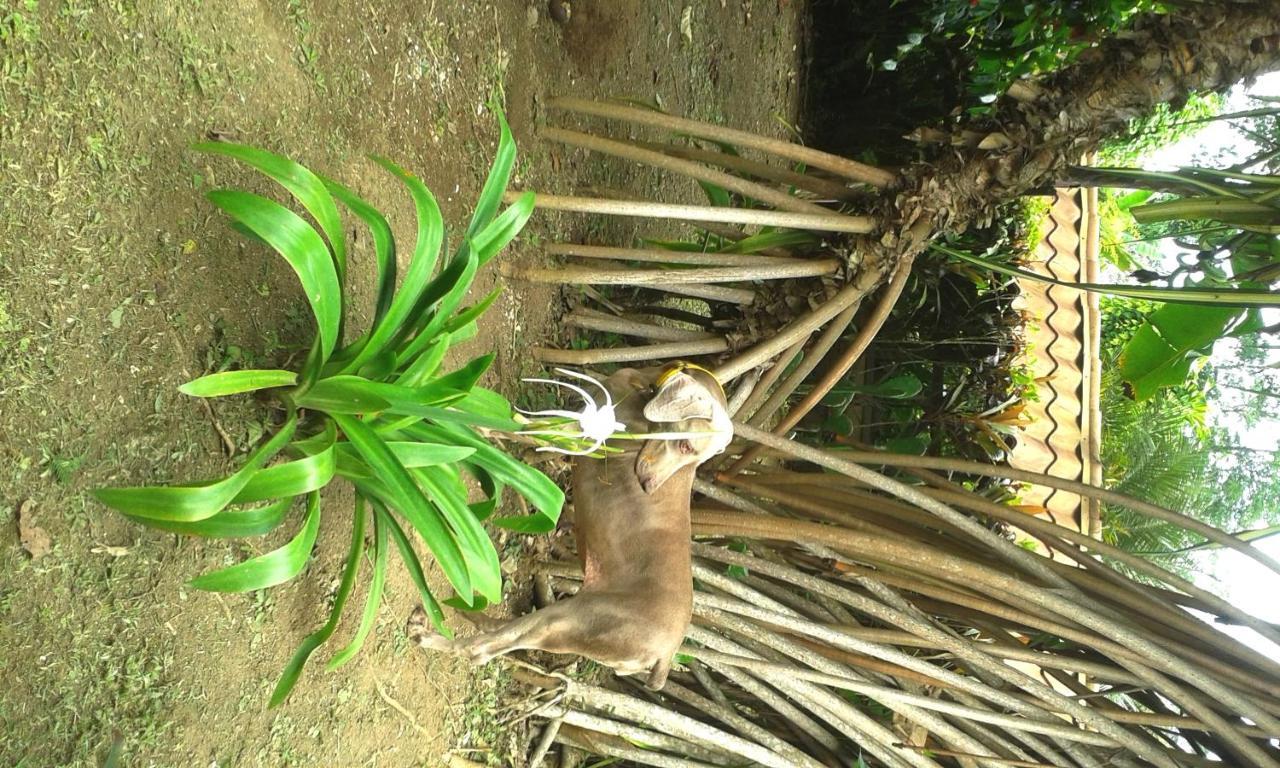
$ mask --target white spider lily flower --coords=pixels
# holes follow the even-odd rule
[[[613,435],[626,429],[625,425],[616,419],[615,406],[608,391],[600,381],[588,375],[556,367],[557,374],[593,383],[605,395],[603,407],[583,388],[571,383],[554,379],[526,378],[524,382],[549,384],[571,390],[583,399],[584,405],[581,411],[554,410],[533,411],[515,410],[528,417],[569,419],[576,423],[576,432],[559,429],[537,429],[521,431],[517,434],[536,436],[555,436],[577,440],[590,440],[592,445],[584,450],[574,451],[549,445],[540,446],[535,450],[553,452],[575,456],[588,455],[598,450]]]

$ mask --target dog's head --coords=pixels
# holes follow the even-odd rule
[[[732,425],[722,387],[709,371],[689,364],[679,363],[664,369],[655,382],[656,393],[643,409],[643,414],[653,432],[687,433],[687,437],[646,441],[637,458],[636,475],[644,491],[651,494],[682,468],[700,464],[723,451],[732,440]]]

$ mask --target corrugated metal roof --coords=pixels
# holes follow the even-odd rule
[[[1097,296],[1076,289],[1021,279],[1022,297],[1019,304],[1030,324],[1026,330],[1028,364],[1037,382],[1038,402],[1029,403],[1022,414],[1028,420],[1009,459],[1013,467],[1093,484],[1102,476],[1099,457],[1100,417],[1097,411],[1099,350],[1098,340],[1099,318]],[[1095,189],[1059,189],[1047,214],[1029,269],[1069,282],[1090,282],[1097,273],[1097,198]],[[1096,504],[1073,493],[1035,486],[1022,493],[1022,504],[1045,509],[1042,514],[1059,523],[1093,535],[1098,529]]]

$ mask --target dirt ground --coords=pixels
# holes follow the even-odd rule
[[[118,734],[125,766],[434,766],[456,749],[472,759],[494,762],[501,715],[501,668],[474,671],[409,649],[400,629],[415,596],[405,573],[393,567],[374,636],[351,665],[325,672],[324,649],[313,658],[288,704],[270,712],[264,706],[277,675],[301,638],[324,620],[349,532],[350,491],[336,484],[324,499],[329,519],[305,576],[268,592],[225,596],[194,591],[185,582],[204,571],[271,548],[276,542],[209,542],[179,539],[129,524],[88,497],[91,487],[196,479],[227,471],[262,434],[262,414],[248,401],[217,401],[211,411],[176,391],[180,382],[217,368],[283,363],[308,339],[310,320],[285,262],[233,234],[202,195],[216,185],[269,189],[246,170],[190,152],[189,144],[214,134],[280,151],[344,181],[391,215],[398,233],[411,233],[411,209],[397,184],[364,157],[383,153],[424,177],[451,223],[465,221],[497,140],[489,97],[504,102],[522,152],[516,185],[565,193],[594,184],[666,199],[694,199],[696,187],[536,141],[550,95],[623,96],[659,102],[671,110],[782,136],[798,102],[799,0],[574,0],[567,26],[549,19],[544,2],[351,2],[347,0],[0,0],[0,766],[97,766]],[[513,283],[488,316],[470,355],[491,344],[500,355],[490,384],[515,394],[518,378],[537,369],[523,348],[553,338],[564,298],[548,288]],[[628,238],[628,225],[540,213],[504,259],[542,259],[537,244],[545,239]],[[16,517],[21,505],[52,540],[52,551],[35,561],[20,548]],[[356,240],[351,273],[372,279],[372,258],[364,240]],[[518,592],[519,541],[503,548]],[[228,458],[215,421],[238,447]],[[486,291],[498,279],[493,269],[475,288]],[[350,619],[333,642],[344,643]]]

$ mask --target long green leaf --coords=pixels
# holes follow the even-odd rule
[[[496,524],[514,530],[526,532],[546,532],[554,529],[564,502],[564,493],[558,486],[543,474],[496,449],[465,427],[453,424],[419,424],[404,431],[413,438],[426,441],[447,442],[473,447],[476,451],[468,460],[491,474],[493,478],[515,489],[531,503],[542,514],[525,517],[506,517],[493,520]]]
[[[388,491],[388,499],[422,536],[440,564],[442,570],[459,595],[468,600],[473,592],[471,580],[461,551],[441,518],[441,513],[428,501],[403,465],[399,462],[383,440],[368,426],[359,420],[345,415],[335,414],[333,417],[347,438]],[[452,444],[458,441],[446,440]]]
[[[424,608],[438,632],[448,638],[453,638],[453,631],[445,624],[443,613],[439,603],[430,590],[420,562],[414,549],[404,532],[384,505],[372,499],[370,501],[379,519],[386,524],[387,531],[395,543],[408,572],[418,591]]]
[[[342,315],[342,292],[333,259],[321,236],[297,214],[272,200],[240,190],[213,190],[206,195],[211,201],[234,219],[242,223],[271,245],[290,265],[298,276],[317,322],[321,344],[320,353],[322,360],[328,360],[338,341]]]
[[[354,516],[351,543],[341,579],[328,620],[323,626],[305,638],[285,668],[274,689],[268,706],[273,709],[286,699],[295,685],[303,667],[311,654],[333,634],[337,627],[346,603],[353,588],[364,543],[364,516]]]
[[[275,369],[247,369],[245,370],[227,371],[211,374],[194,379],[180,386],[179,391],[190,396],[210,398],[242,393],[277,387],[291,386],[297,383],[297,374],[290,371]]]
[[[224,592],[244,592],[271,587],[292,579],[304,569],[318,534],[320,520],[319,493],[308,493],[306,516],[302,528],[296,536],[283,546],[268,553],[231,566],[201,575],[190,582],[191,587],[207,591]]]
[[[1082,290],[1170,303],[1228,306],[1234,307],[1271,306],[1280,306],[1280,292],[1224,289],[1210,289],[1185,287],[1179,288],[1067,282],[1016,267],[1012,267],[939,245],[934,243],[931,248],[958,259],[1005,275]]]
[[[282,523],[293,503],[294,497],[282,499],[269,505],[254,507],[245,510],[227,508],[208,518],[192,522],[160,520],[127,516],[132,520],[152,528],[180,534],[214,538],[237,538],[264,535],[272,531]]]
[[[377,325],[385,315],[389,308],[394,295],[397,275],[396,247],[392,230],[386,219],[379,211],[357,195],[352,190],[333,180],[321,177],[327,189],[365,223],[370,232],[374,244],[377,279],[377,294],[373,325]]]
[[[499,216],[486,227],[470,239],[470,249],[477,257],[478,264],[483,266],[508,245],[524,227],[531,215],[535,204],[535,193],[525,192]]]
[[[414,311],[415,320],[407,324],[396,343],[398,351],[397,367],[402,367],[437,340],[437,333],[449,319],[452,307],[446,308],[446,303],[456,307],[468,290],[478,267],[474,254],[461,258],[456,258],[434,278],[423,292]]]
[[[473,322],[487,310],[501,293],[504,287],[500,284],[490,291],[481,301],[457,314],[443,327],[446,332],[452,333]]]
[[[389,441],[385,444],[407,469],[451,464],[466,459],[475,451],[471,447],[430,443]],[[374,477],[371,469],[361,460],[357,450],[345,443],[337,446],[338,464],[340,473],[349,479],[366,479]]]
[[[395,384],[371,381],[357,376],[341,375],[322,379],[310,390],[298,398],[298,405],[331,413],[360,414],[384,411],[395,413],[402,413],[419,407],[445,405],[465,397],[466,392],[437,380],[419,387],[406,387]]]
[[[502,197],[507,188],[516,157],[516,145],[502,110],[495,106],[494,111],[498,121],[500,132],[498,145],[494,160],[479,197],[463,243],[463,250],[458,256],[465,256],[465,250],[468,246],[467,241],[472,239],[493,220],[501,203]]]
[[[247,484],[264,463],[281,450],[292,437],[297,425],[297,414],[291,414],[280,430],[265,443],[251,453],[241,469],[220,481],[195,485],[97,489],[93,493],[102,503],[132,517],[169,521],[192,522],[209,518],[225,508]]]
[[[376,157],[372,159],[405,184],[413,200],[417,217],[417,233],[414,252],[404,279],[385,316],[376,324],[359,354],[341,369],[340,373],[349,373],[357,370],[384,349],[387,344],[395,339],[405,321],[410,318],[434,268],[443,237],[443,221],[438,205],[428,189],[419,179],[385,158]]]
[[[407,368],[401,373],[396,382],[402,386],[413,387],[418,386],[425,381],[437,370],[449,348],[452,338],[452,333],[447,336],[443,335],[430,344],[409,363]]]
[[[358,653],[373,627],[382,598],[385,580],[388,554],[387,540],[388,536],[387,525],[380,515],[374,515],[374,553],[373,572],[360,624],[351,641],[330,659],[326,669],[333,670],[346,663]],[[363,518],[366,514],[365,499],[357,494],[356,503],[356,515]]]
[[[292,497],[310,493],[326,486],[333,478],[336,468],[335,448],[336,432],[331,423],[327,423],[323,438],[327,438],[328,444],[301,459],[264,468],[258,471],[233,499],[232,503],[243,504],[274,498]]]
[[[412,470],[412,474],[422,488],[441,510],[458,540],[469,571],[475,592],[491,603],[500,602],[502,597],[502,578],[496,549],[480,523],[467,505],[466,491],[456,473],[446,467],[433,466]],[[463,602],[471,603],[468,595]]]
[[[317,175],[305,167],[287,158],[254,147],[224,142],[205,142],[194,146],[199,151],[220,154],[237,159],[255,168],[287,189],[317,222],[323,231],[330,245],[340,281],[345,277],[346,267],[345,238],[339,213],[325,182]]]

